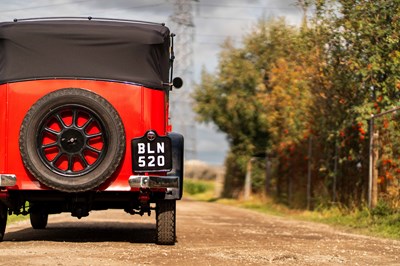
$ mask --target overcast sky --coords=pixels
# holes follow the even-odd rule
[[[292,24],[298,24],[301,18],[301,10],[295,4],[296,0],[201,0],[192,2],[193,6],[194,37],[193,50],[193,82],[198,82],[201,70],[204,66],[210,73],[216,69],[221,44],[227,37],[231,37],[240,46],[241,37],[248,32],[258,19],[283,16]],[[175,0],[41,0],[0,0],[0,21],[11,21],[15,18],[27,18],[65,16],[102,17],[141,20],[157,22],[165,22],[168,27],[169,19],[173,12]],[[196,125],[196,149],[197,159],[216,165],[223,164],[225,154],[228,148],[224,135],[215,131],[211,125]]]

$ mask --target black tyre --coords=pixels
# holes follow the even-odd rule
[[[55,91],[46,95],[37,101],[30,109],[26,115],[21,126],[19,139],[20,151],[24,164],[34,177],[47,186],[65,192],[81,192],[90,190],[97,187],[106,181],[115,171],[121,162],[125,149],[125,134],[122,122],[117,112],[106,99],[96,94],[82,89],[68,88]]]
[[[156,238],[156,243],[162,245],[174,245],[176,240],[176,200],[167,200],[165,201],[161,201],[157,203],[156,210],[156,229],[157,233]]]
[[[8,209],[4,203],[0,202],[0,241],[3,241],[4,236],[7,222],[8,213]]]
[[[31,212],[30,215],[30,219],[31,225],[33,229],[45,229],[47,225],[48,221],[48,214],[43,212]]]

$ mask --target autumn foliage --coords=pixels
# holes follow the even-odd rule
[[[300,26],[289,25],[284,19],[261,20],[243,39],[243,46],[235,47],[228,39],[223,45],[223,50],[220,55],[218,69],[214,74],[203,71],[201,83],[197,87],[193,96],[196,103],[194,108],[200,121],[214,123],[219,130],[226,133],[230,146],[230,151],[226,160],[227,170],[225,196],[237,196],[241,191],[248,161],[253,157],[259,158],[255,172],[253,190],[262,192],[265,188],[279,200],[295,207],[305,207],[307,177],[312,176],[311,193],[313,206],[338,202],[349,205],[359,205],[365,202],[368,188],[368,168],[369,140],[368,121],[370,116],[397,106],[400,98],[400,1],[389,0],[365,1],[336,0],[317,0],[313,1],[299,1],[303,8],[314,11]],[[393,207],[399,198],[400,163],[400,133],[397,115],[379,120],[376,125],[381,132],[379,169],[381,197],[391,198]],[[265,171],[265,156],[272,166],[268,176]]]

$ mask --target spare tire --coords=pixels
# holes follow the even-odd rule
[[[86,90],[74,88],[66,88],[49,93],[37,101],[30,109],[26,115],[21,126],[19,139],[20,151],[24,165],[34,177],[47,186],[60,191],[69,192],[81,192],[93,189],[104,183],[116,170],[120,163],[125,151],[125,134],[123,124],[117,112],[107,100],[97,94]]]

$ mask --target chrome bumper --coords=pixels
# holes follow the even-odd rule
[[[131,188],[151,188],[149,189],[156,188],[165,188],[166,190],[165,199],[169,199],[171,200],[175,199],[179,199],[179,194],[180,189],[179,178],[178,176],[151,176],[135,175],[131,175],[128,180]]]

